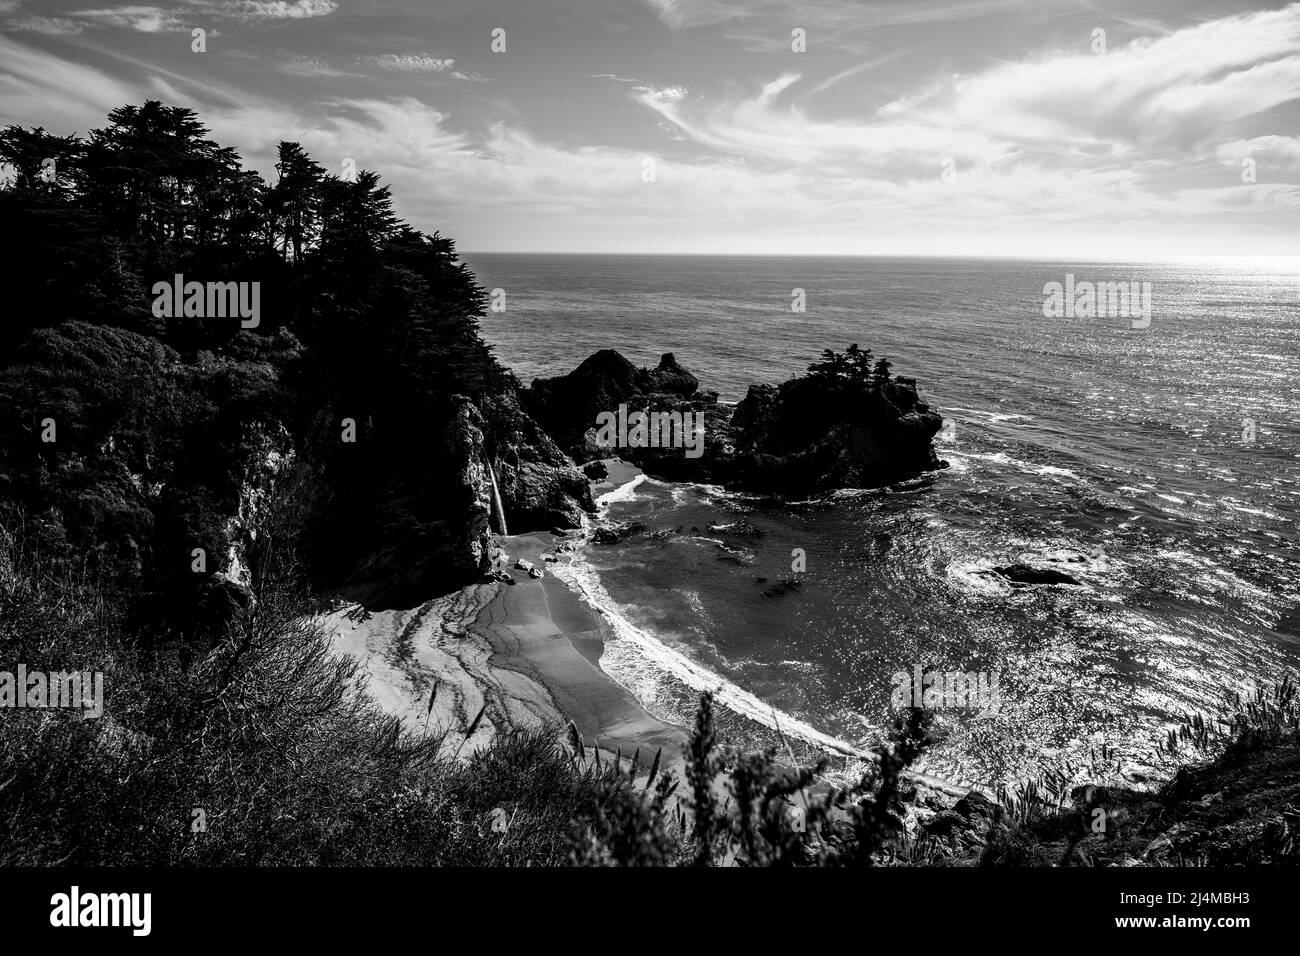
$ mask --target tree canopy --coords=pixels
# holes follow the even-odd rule
[[[882,386],[890,381],[890,363],[883,357],[873,365],[873,354],[871,349],[861,349],[857,343],[849,345],[843,354],[828,348],[821,352],[821,361],[810,364],[808,370],[810,376],[818,379],[831,380],[862,387]]]
[[[479,402],[513,382],[477,334],[486,298],[448,239],[401,222],[378,172],[363,169],[345,178],[329,173],[296,142],[278,143],[272,183],[244,165],[236,151],[215,141],[193,110],[153,101],[118,108],[84,138],[11,125],[0,131],[2,253],[21,294],[5,315],[11,347],[0,353],[0,525],[23,526],[57,553],[103,566],[136,594],[182,592],[194,576],[178,557],[197,544],[216,551],[259,442],[267,434],[285,434],[321,478],[301,547],[314,558],[315,585],[336,584],[382,526],[455,527],[457,502],[443,492],[445,428],[458,395]],[[178,276],[202,283],[258,283],[261,318],[255,329],[222,315],[155,315],[153,288]],[[366,425],[367,454],[353,455],[338,440],[338,422],[345,417]],[[43,446],[35,436],[46,417],[58,422],[58,443]]]

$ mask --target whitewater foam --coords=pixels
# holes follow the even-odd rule
[[[637,496],[637,487],[649,480],[649,475],[639,474],[628,482],[598,497],[595,502],[600,506],[604,507],[615,502],[624,502],[634,500]]]
[[[760,725],[836,753],[861,759],[869,759],[869,755],[851,744],[825,734],[803,721],[781,712],[697,662],[661,642],[652,634],[629,621],[617,608],[616,604],[600,582],[594,569],[576,554],[568,563],[555,566],[553,573],[579,594],[585,603],[603,615],[611,626],[615,636],[606,642],[600,663],[602,670],[633,693],[650,710],[656,702],[655,675],[667,676],[697,692],[712,691],[721,706]],[[659,715],[675,720],[677,715]]]

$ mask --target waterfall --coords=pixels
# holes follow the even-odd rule
[[[487,466],[491,480],[492,488],[492,504],[498,519],[501,536],[508,536],[508,533],[504,511],[501,501],[494,471],[489,460]]]

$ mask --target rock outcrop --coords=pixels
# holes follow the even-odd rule
[[[718,483],[734,488],[784,495],[801,495],[848,487],[879,487],[946,466],[936,456],[931,440],[942,426],[942,418],[921,401],[913,379],[890,377],[887,369],[875,374],[811,374],[776,385],[756,384],[734,408],[719,403],[716,392],[699,390],[697,378],[680,366],[671,352],[663,356],[657,369],[639,369],[616,351],[603,350],[592,355],[568,375],[535,381],[522,397],[529,412],[578,463],[611,456],[623,457],[659,479]],[[653,424],[645,442],[624,425],[634,412],[653,412],[678,417],[683,422],[680,441],[658,441]],[[620,415],[618,439],[610,443],[608,430],[597,428],[600,415]],[[694,448],[687,432],[699,423],[698,448]]]
[[[549,379],[536,379],[523,396],[526,409],[555,439],[561,448],[580,463],[605,457],[609,449],[597,444],[595,422],[601,412],[616,412],[620,404],[655,403],[655,407],[694,405],[707,400],[708,393],[699,394],[697,379],[678,364],[672,353],[665,354],[656,370],[638,369],[617,351],[606,349],[594,353],[569,374]]]
[[[921,402],[913,379],[897,378],[865,384],[847,380],[807,376],[775,385],[753,385],[733,414],[729,435],[732,454],[723,449],[723,482],[745,488],[782,494],[802,494],[839,488],[883,486],[943,467],[933,448],[932,439],[942,426],[942,417]]]
[[[1016,563],[1008,565],[994,567],[989,573],[995,573],[1008,581],[1013,588],[1032,585],[1053,585],[1057,584],[1078,585],[1082,583],[1070,574],[1051,568],[1036,567],[1022,563]]]

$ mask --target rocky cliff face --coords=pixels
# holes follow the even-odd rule
[[[39,542],[43,553],[79,566],[83,561],[120,593],[130,595],[144,628],[167,640],[182,634],[199,646],[219,632],[232,609],[247,603],[268,570],[319,590],[344,590],[372,607],[411,606],[475,580],[489,565],[490,465],[497,473],[502,501],[512,532],[576,526],[594,504],[584,475],[520,407],[514,382],[504,375],[474,395],[405,392],[358,412],[355,396],[321,404],[301,391],[303,352],[292,336],[247,336],[219,357],[210,352],[187,356],[136,332],[80,322],[31,334],[0,374],[0,526]],[[355,423],[353,441],[340,428],[345,419]]]
[[[942,425],[942,418],[919,399],[914,379],[887,377],[862,382],[845,377],[810,375],[775,386],[756,384],[734,409],[718,403],[716,392],[700,391],[696,377],[681,367],[672,354],[665,354],[656,369],[638,369],[616,351],[604,350],[591,356],[569,375],[535,381],[523,397],[530,412],[579,463],[615,455],[634,462],[650,474],[664,479],[711,482],[748,490],[796,495],[847,487],[878,487],[946,466],[935,454],[931,441]],[[628,410],[678,414],[687,422],[702,422],[701,451],[687,455],[685,447],[640,446],[629,428],[626,440],[604,445],[596,422],[602,413],[617,413],[621,405]]]
[[[350,594],[372,609],[409,607],[456,588],[487,573],[490,563],[494,473],[507,525],[512,533],[578,526],[585,511],[595,511],[589,484],[575,465],[520,407],[511,387],[475,400],[460,394],[451,397],[443,424],[422,437],[417,447],[407,439],[405,455],[377,423],[372,452],[357,459],[371,499],[363,505],[335,495],[327,511],[338,516],[338,523],[326,523],[320,530],[351,545],[355,556],[335,571]],[[345,486],[357,487],[355,470],[345,465]]]
[[[476,577],[487,564],[491,489],[487,469],[482,416],[467,396],[453,395],[446,420],[421,439],[425,446],[402,462],[379,434],[372,453],[363,456],[360,464],[374,475],[373,498],[365,508],[345,498],[332,501],[334,514],[346,511],[354,523],[326,525],[322,530],[353,551],[343,582],[349,593],[372,610],[411,606]]]
[[[584,513],[596,510],[588,481],[552,438],[521,407],[517,396],[512,390],[487,398],[483,404],[483,414],[491,425],[485,451],[493,463],[508,525],[513,533],[558,527],[571,528],[579,526]]]

